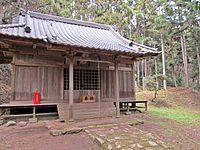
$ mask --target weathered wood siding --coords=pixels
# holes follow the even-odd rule
[[[133,78],[131,76],[131,72],[129,71],[119,71],[119,86],[120,98],[126,98],[133,97],[132,86],[132,80]]]
[[[115,85],[114,79],[115,79],[114,75],[114,71],[112,70],[101,70],[101,97],[103,101],[106,101],[106,99],[114,98],[115,93],[114,88],[114,83]]]
[[[114,104],[111,102],[101,102],[99,106],[99,103],[75,103],[73,107],[74,108],[73,113],[74,111],[74,119],[83,119],[90,118],[101,117],[114,116],[116,111],[115,108]]]
[[[63,68],[49,67],[30,67],[20,66],[16,66],[15,86],[15,96],[16,100],[32,100],[34,92],[40,92],[41,94],[41,100],[61,99],[61,69]]]
[[[15,86],[14,84],[15,90],[15,100],[26,100],[33,101],[33,93],[37,91],[41,93],[42,102],[46,101],[57,102],[67,102],[68,104],[69,93],[67,90],[63,92],[63,73],[64,61],[61,57],[47,56],[21,55],[17,54],[15,61]],[[114,84],[115,86],[114,78],[115,80],[114,73],[113,69],[101,69],[100,82],[101,90],[74,90],[74,103],[79,103],[82,95],[96,95],[96,102],[98,102],[100,97],[100,102],[110,102],[115,101],[114,97],[115,95]],[[133,98],[132,88],[132,84],[131,69],[119,69],[119,84],[120,98]]]
[[[101,117],[114,116],[116,113],[116,109],[113,102],[101,102],[100,105],[100,115]]]
[[[39,82],[39,90],[41,93],[41,99],[57,99],[61,98],[61,80],[62,76],[61,71],[62,73],[62,68],[50,67],[39,67],[39,78],[38,76]]]
[[[42,102],[47,101],[52,101],[56,102],[61,101],[62,95],[62,90],[61,92],[62,85],[60,85],[64,83],[61,83],[63,76],[62,72],[63,68],[61,65],[61,61],[54,57],[51,59],[45,56],[46,57],[38,56],[36,57],[28,55],[19,55],[16,57],[15,66],[16,64],[15,71],[15,100],[19,100],[32,101],[33,99],[34,92],[40,92],[41,94],[41,100]]]
[[[16,73],[15,74],[15,100],[33,100],[33,94],[35,91],[39,91],[38,80],[38,67],[32,67],[16,66],[15,69]]]
[[[35,66],[41,66],[39,65],[46,66],[54,66],[63,65],[64,59],[65,58],[54,56],[47,56],[33,55],[29,55],[19,54],[17,55],[16,56],[16,61],[15,63],[19,65]]]
[[[112,70],[101,70],[101,95],[102,101],[114,101],[114,97],[115,93],[114,89],[114,79],[115,79],[114,75],[114,71]],[[120,98],[131,98],[133,97],[132,86],[132,82],[131,71],[124,71],[120,70],[119,73],[119,86]]]

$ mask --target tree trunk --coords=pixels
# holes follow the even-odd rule
[[[147,62],[146,58],[142,61],[143,69],[143,79],[142,77],[143,81],[143,90],[147,89],[146,88],[146,84],[145,80],[147,75]]]
[[[1,5],[0,8],[0,24],[2,24],[2,18],[3,20],[5,10],[3,5]]]
[[[156,83],[155,88],[154,99],[158,98],[157,97],[157,92],[159,88],[158,79],[157,75],[158,77],[157,69],[157,61],[155,57],[154,61],[155,65],[155,77],[156,75],[155,80],[155,85]]]
[[[196,47],[197,56],[198,66],[198,88],[200,85],[200,55],[198,47]]]
[[[162,54],[162,58],[163,72],[163,76],[166,76],[165,63],[165,57],[164,48],[163,37],[161,33],[161,42]],[[166,80],[164,77],[163,82],[163,87],[165,91],[167,88],[166,84]]]
[[[174,86],[177,87],[176,76],[176,70],[174,66],[172,73],[172,75],[174,82]]]
[[[185,87],[189,87],[189,80],[188,69],[187,54],[186,44],[185,37],[183,34],[181,37],[181,42],[182,56],[184,68],[185,82]]]

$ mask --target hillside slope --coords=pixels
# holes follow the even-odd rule
[[[161,107],[173,107],[180,106],[190,108],[188,109],[200,110],[200,93],[197,92],[192,90],[189,88],[170,88],[166,91],[164,91],[162,90],[158,92],[158,96],[156,101],[155,102],[156,106]],[[137,99],[145,99],[150,101],[152,100],[154,96],[154,92],[152,91],[144,91],[142,92],[137,92]],[[153,104],[152,102],[151,104]]]

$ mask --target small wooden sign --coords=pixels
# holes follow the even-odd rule
[[[83,103],[91,102],[95,102],[96,100],[96,99],[95,95],[84,95],[80,96],[80,102],[85,102]]]

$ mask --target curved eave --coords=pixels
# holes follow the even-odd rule
[[[41,38],[41,39],[29,37],[18,36],[16,35],[12,35],[5,33],[0,33],[0,35],[4,37],[5,38],[20,38],[20,40],[35,40],[32,42],[36,43],[34,42],[40,42],[46,44],[53,44],[57,46],[65,46],[70,47],[68,46],[74,47],[81,48],[85,49],[96,50],[107,53],[119,55],[128,56],[135,58],[138,57],[142,57],[147,53],[140,53],[132,51],[133,52],[122,51],[109,49],[105,49],[90,47],[77,45],[67,44],[56,42],[52,42],[52,41],[50,42],[45,39]]]
[[[122,36],[116,31],[115,30],[112,26],[110,26],[110,30],[115,36],[121,40],[127,45],[131,44],[130,43],[141,48],[143,48],[153,52],[156,52],[157,50],[158,49],[154,48],[141,44],[131,41],[127,39]]]

